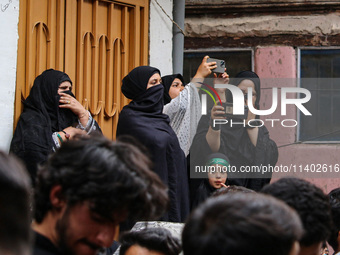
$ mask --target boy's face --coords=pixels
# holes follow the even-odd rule
[[[214,167],[215,171],[213,172],[209,172],[208,175],[209,180],[209,184],[216,189],[218,189],[222,187],[222,183],[225,184],[227,177],[227,170],[223,165],[217,164],[213,164],[215,165],[211,165],[211,167]]]
[[[91,211],[89,207],[89,203],[85,202],[71,207],[66,208],[61,218],[57,221],[56,228],[58,243],[58,247],[66,253],[74,255],[96,255],[98,251],[106,247],[110,247],[113,241],[118,224],[122,219],[117,218],[117,221],[111,221]]]

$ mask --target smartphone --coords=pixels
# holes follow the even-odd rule
[[[244,114],[242,115],[234,115],[233,112],[233,103],[223,103],[222,105],[225,109],[225,116],[228,118],[244,120],[248,118],[248,108],[245,104],[244,109]]]
[[[224,73],[225,71],[225,61],[223,60],[211,58],[208,58],[207,60],[208,64],[210,62],[216,62],[217,67],[214,69],[213,70],[214,73]]]

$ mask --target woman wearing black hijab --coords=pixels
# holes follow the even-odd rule
[[[173,74],[171,75],[167,75],[162,77],[162,83],[164,87],[164,105],[166,105],[170,103],[170,101],[180,95],[178,94],[181,92],[182,92],[186,85],[185,85],[183,76],[180,74]]]
[[[213,69],[216,68],[216,62],[207,62],[209,56],[205,56],[202,61],[190,83],[185,85],[183,77],[181,74],[166,75],[162,77],[162,83],[164,87],[164,107],[163,112],[170,117],[170,126],[172,127],[178,138],[180,145],[186,156],[188,156],[191,145],[197,129],[197,126],[201,117],[201,108],[202,108],[198,91],[204,80],[206,78],[211,74]],[[226,78],[228,74],[224,73],[222,77]]]
[[[201,116],[201,105],[199,96],[196,85],[193,83],[186,84],[185,86],[183,76],[180,74],[174,74],[172,75],[162,76],[162,83],[164,87],[164,106],[163,113],[169,116],[170,120],[170,125],[176,134],[178,138],[180,145],[186,156],[188,156],[190,147],[196,132],[197,126]]]
[[[132,70],[122,81],[122,91],[125,96],[132,100],[128,105],[124,107],[120,114],[117,129],[117,137],[124,135],[130,135],[134,137],[148,149],[153,163],[153,169],[159,176],[169,189],[170,207],[168,212],[161,220],[176,222],[183,222],[186,218],[189,212],[189,195],[185,156],[180,146],[176,135],[169,124],[169,117],[163,113],[163,95],[164,89],[161,83],[160,70],[149,66],[141,66]]]
[[[101,130],[90,114],[76,99],[71,91],[72,87],[72,82],[67,74],[56,70],[50,69],[45,71],[35,79],[29,95],[23,103],[24,107],[23,111],[20,116],[11,144],[10,151],[23,160],[29,172],[34,184],[38,164],[45,162],[49,154],[61,145],[62,143],[78,134],[88,134],[95,130]]]
[[[242,186],[257,191],[261,189],[266,184],[270,182],[271,176],[271,172],[264,175],[260,173],[243,173],[239,172],[242,166],[274,166],[278,158],[278,150],[274,141],[269,138],[269,133],[265,126],[257,127],[252,126],[261,126],[252,121],[250,126],[245,126],[238,124],[230,125],[230,119],[228,124],[220,125],[216,128],[212,127],[212,119],[224,119],[224,107],[219,105],[215,105],[208,115],[202,116],[198,128],[191,150],[192,161],[195,165],[200,164],[204,164],[201,159],[213,152],[219,152],[225,154],[230,160],[230,164],[238,170],[234,173],[229,173],[228,178],[228,184]],[[251,87],[253,92],[252,98],[254,107],[259,110],[260,92],[260,80],[256,73],[249,71],[245,71],[238,73],[233,83],[246,94],[248,87]],[[223,90],[219,90],[222,102],[229,101],[230,99]],[[246,123],[250,120],[259,118],[249,111]],[[235,118],[233,122],[241,122],[241,120]]]

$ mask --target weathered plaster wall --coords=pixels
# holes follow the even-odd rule
[[[1,88],[0,99],[0,141],[0,149],[3,150],[8,151],[13,132],[14,97],[15,96],[16,74],[17,49],[18,31],[19,4],[19,0],[0,0],[0,32],[1,36],[0,45],[0,84]]]
[[[279,147],[279,158],[277,166],[292,166],[292,170],[296,166],[296,172],[284,173],[274,173],[272,182],[281,177],[292,176],[306,178],[322,188],[326,193],[339,186],[340,179],[336,178],[340,173],[336,174],[330,174],[329,167],[340,163],[339,157],[340,153],[340,144],[297,144],[281,147],[280,146],[294,143],[296,140],[297,129],[294,127],[282,127],[282,125],[276,125],[272,128],[270,124],[266,124],[272,139],[276,142]],[[262,78],[261,83],[262,88],[261,93],[261,109],[269,109],[272,102],[272,87],[296,87],[297,85],[295,77],[297,76],[296,71],[296,50],[292,47],[260,47],[255,50],[255,72]],[[292,119],[297,120],[297,113],[295,107],[288,107],[286,116],[282,116],[280,104],[282,100],[279,100],[276,112],[269,116],[262,116],[261,119]],[[328,174],[324,173],[299,172],[300,166],[311,166],[311,164],[318,165],[316,164],[327,165],[328,170]],[[281,91],[279,88],[279,96]]]
[[[340,33],[340,16],[335,14],[330,14],[326,15],[286,16],[269,15],[246,17],[225,18],[219,17],[190,17],[186,19],[185,29],[187,33],[187,37],[199,37],[203,38],[208,37],[223,37],[227,36],[232,37],[265,37],[273,35],[280,35],[284,34],[295,35],[325,34],[330,35],[335,35]]]
[[[286,117],[281,116],[281,87],[296,87],[296,59],[295,50],[291,47],[267,47],[263,48],[261,47],[256,49],[255,54],[255,71],[261,79],[261,102],[260,109],[268,109],[271,107],[273,94],[271,89],[274,87],[278,88],[278,106],[276,111],[272,114],[268,116],[263,116],[264,119],[292,119],[296,120],[296,108],[288,106]],[[266,125],[272,138],[279,145],[295,142],[296,132],[296,128],[284,127],[280,124],[275,122],[274,128],[267,124]],[[291,123],[287,124],[291,126]]]
[[[149,47],[150,53],[149,57],[149,61],[150,65],[156,67],[160,69],[162,75],[172,74],[172,23],[170,19],[166,16],[160,8],[155,2],[151,0],[150,3],[150,24],[149,22],[150,29],[149,38],[150,42]],[[172,17],[173,5],[173,0],[157,0],[169,16]]]

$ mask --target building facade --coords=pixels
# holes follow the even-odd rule
[[[294,176],[306,178],[319,185],[327,192],[334,188],[339,186],[340,140],[340,84],[339,80],[340,76],[340,5],[339,1],[317,0],[289,0],[285,1],[263,0],[254,0],[250,1],[242,0],[186,0],[186,11],[185,26],[186,27],[184,73],[187,79],[192,75],[204,55],[226,60],[227,71],[232,78],[237,72],[244,70],[254,70],[261,79],[261,96],[260,109],[270,109],[273,102],[273,87],[278,90],[278,107],[274,113],[261,117],[269,131],[272,139],[277,143],[279,150],[278,172],[273,175],[274,179],[284,176]],[[307,89],[311,94],[311,99],[303,105],[310,111],[311,116],[306,115],[296,107],[288,106],[286,114],[281,111],[281,95],[283,87]],[[304,98],[302,94],[290,93],[289,98]]]

